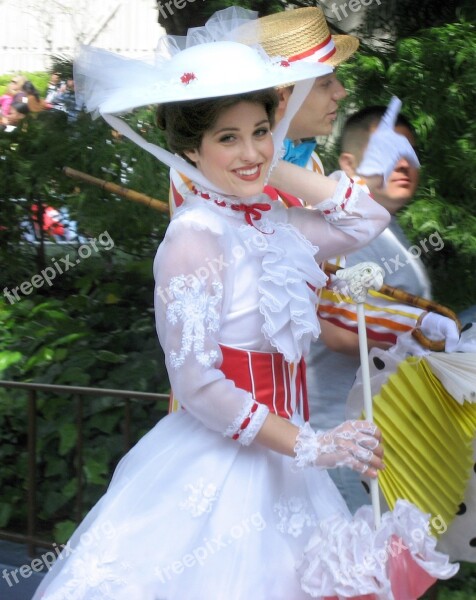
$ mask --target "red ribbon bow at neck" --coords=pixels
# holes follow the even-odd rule
[[[237,212],[245,212],[245,220],[249,226],[250,225],[256,228],[253,221],[259,221],[262,217],[261,213],[271,209],[271,205],[267,203],[258,203],[248,204],[242,203],[238,204],[228,203],[227,201],[215,199],[214,202],[217,206],[230,208]],[[210,194],[201,191],[194,187],[193,188],[193,192],[198,195],[207,200],[212,200]]]
[[[235,211],[240,211],[245,213],[245,220],[249,225],[254,226],[253,220],[258,221],[261,219],[262,215],[260,211],[264,212],[270,210],[271,207],[270,204],[264,203],[255,203],[247,205],[247,204],[242,203],[240,204],[232,204],[231,209]]]

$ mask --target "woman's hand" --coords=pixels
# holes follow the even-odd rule
[[[296,439],[295,453],[297,465],[301,467],[314,466],[323,469],[329,469],[344,466],[373,478],[377,477],[378,471],[384,468],[383,459],[383,448],[381,444],[382,436],[376,425],[370,422],[358,420],[354,421],[347,421],[331,430],[314,432],[307,422],[301,429]]]

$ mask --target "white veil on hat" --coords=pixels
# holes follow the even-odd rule
[[[203,26],[188,29],[187,36],[173,36],[175,43],[179,49],[184,49],[199,44],[215,41],[241,41],[239,33],[239,29],[245,25],[249,34],[248,39],[251,40],[248,44],[259,44],[259,30],[257,25],[258,13],[259,12],[236,6],[232,6],[215,12]]]
[[[74,74],[78,104],[96,116],[100,115],[114,128],[160,160],[210,190],[222,193],[195,168],[182,158],[158,146],[148,142],[118,116],[131,111],[135,108],[154,104],[195,100],[237,94],[274,87],[296,84],[284,117],[274,132],[275,158],[279,154],[289,123],[309,91],[315,78],[332,72],[332,68],[323,64],[296,63],[292,64],[280,57],[271,59],[259,45],[252,47],[233,41],[233,31],[247,18],[254,19],[256,14],[236,7],[217,12],[204,27],[191,29],[186,37],[163,36],[160,40],[155,55],[145,60],[130,59],[95,47],[83,46],[74,64]]]

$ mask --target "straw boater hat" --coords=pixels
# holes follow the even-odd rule
[[[332,66],[336,66],[349,58],[358,49],[359,41],[354,35],[331,35],[329,28],[322,9],[318,7],[309,7],[280,12],[257,19],[256,24],[258,28],[258,41],[270,56],[284,56],[291,62],[300,61],[317,61]],[[255,24],[247,36],[247,24],[241,28],[240,36],[243,43],[253,43],[256,35]]]

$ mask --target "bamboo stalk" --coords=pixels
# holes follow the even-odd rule
[[[169,214],[169,207],[167,203],[147,195],[99,178],[97,178],[86,173],[65,166],[62,171],[69,177],[80,180],[93,185],[122,197],[145,205],[153,209],[163,213]]]

